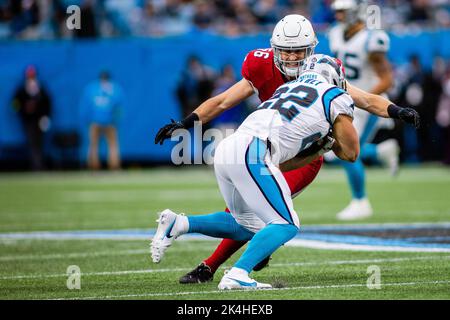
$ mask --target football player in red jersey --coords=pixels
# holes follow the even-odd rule
[[[248,53],[242,65],[242,79],[224,92],[205,101],[190,115],[181,121],[171,123],[161,128],[156,135],[155,142],[162,144],[164,140],[170,138],[176,129],[193,127],[195,121],[206,123],[218,116],[223,112],[233,107],[252,95],[256,92],[262,102],[269,99],[280,85],[296,79],[300,73],[303,60],[312,55],[318,42],[311,23],[304,17],[300,15],[288,15],[278,22],[274,29],[271,40],[271,48],[254,50]],[[347,90],[355,102],[356,106],[382,117],[398,118],[417,127],[419,123],[419,115],[412,109],[399,107],[383,97],[365,92],[347,83]],[[180,278],[180,283],[200,283],[211,281],[216,269],[246,243],[225,238],[210,257],[206,259],[192,271]],[[300,168],[285,172],[283,174],[289,186],[293,197],[297,195],[315,179],[323,163],[323,156],[319,158]],[[268,264],[269,256],[253,269],[258,271]]]

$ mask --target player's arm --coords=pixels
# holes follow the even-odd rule
[[[252,85],[244,77],[241,80],[228,89],[222,93],[207,100],[203,103],[197,108],[193,111],[203,123],[207,123],[218,116],[225,111],[232,108],[247,98],[251,96],[254,92]]]
[[[307,156],[297,156],[279,165],[279,167],[280,171],[285,172],[286,172],[300,168],[305,166],[317,159],[317,158],[321,156],[317,153],[315,153],[315,154]]]
[[[394,103],[389,100],[379,95],[369,93],[357,87],[352,85],[347,81],[347,91],[355,102],[355,106],[359,108],[367,111],[378,116],[389,118],[388,110],[388,106]]]
[[[198,107],[187,117],[181,121],[174,121],[172,118],[172,123],[166,125],[159,130],[155,138],[155,144],[163,144],[164,140],[170,138],[175,130],[183,128],[187,129],[193,127],[195,121],[199,121],[206,123],[215,118],[225,111],[235,106],[247,98],[251,96],[254,92],[252,85],[244,78],[238,82],[224,92],[205,101]]]
[[[351,162],[355,162],[359,155],[360,148],[358,135],[352,123],[352,118],[347,115],[342,114],[337,116],[333,124],[333,136],[335,140],[332,149],[336,156],[343,160]]]
[[[381,117],[399,119],[405,122],[414,125],[417,129],[420,125],[420,117],[418,113],[414,109],[410,108],[406,108],[400,107],[396,105],[391,101],[379,95],[369,93],[352,85],[347,82],[347,91],[355,102],[356,107],[367,111],[373,114],[377,115]]]
[[[393,84],[393,78],[392,69],[390,64],[384,52],[371,52],[368,57],[369,62],[373,69],[379,79],[375,86],[371,89],[371,93],[378,95],[383,93],[389,90]]]
[[[333,145],[335,141],[330,135],[325,136],[325,137],[314,143],[308,148],[302,151],[293,158],[279,165],[279,167],[282,172],[285,172],[300,168],[305,166],[312,162],[321,156],[325,153],[331,150]]]

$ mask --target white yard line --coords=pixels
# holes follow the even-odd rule
[[[57,298],[52,300],[79,300],[102,299],[132,298],[145,297],[177,296],[201,294],[202,295],[222,293],[248,292],[250,290],[214,290],[212,291],[202,291],[180,292],[156,293],[133,294],[123,295],[96,296],[88,297],[66,298]],[[281,288],[276,288],[260,290],[250,291],[252,292],[283,291],[308,290],[323,289],[349,288],[356,287],[366,287],[368,284],[353,283],[355,284],[332,285],[312,286],[304,286]],[[434,281],[414,282],[385,283],[381,283],[381,287],[392,286],[406,286],[427,285],[450,284],[450,280],[438,280]]]
[[[0,256],[0,262],[28,260],[50,260],[65,259],[80,258],[95,257],[123,255],[138,255],[145,254],[150,255],[150,249],[126,249],[128,250],[108,251],[86,252],[80,252],[64,253],[41,255],[43,254],[16,255]],[[210,251],[214,249],[214,246],[207,246],[203,245],[201,248],[190,246],[183,246],[183,248],[175,248],[171,249],[171,252],[176,252],[183,253],[187,250],[204,251]]]
[[[402,262],[416,260],[429,260],[450,259],[450,256],[423,256],[419,257],[415,257],[376,259],[345,260],[335,260],[311,262],[274,263],[269,265],[271,268],[286,267],[313,266],[328,265],[360,264],[373,263],[398,262]],[[98,272],[82,273],[82,276],[110,276],[136,274],[170,272],[189,271],[193,268],[167,268],[165,269],[153,269],[135,270],[113,271]],[[54,278],[57,277],[67,277],[67,274],[62,273],[60,274],[40,274],[20,275],[4,276],[0,277],[0,280],[29,279]],[[225,267],[220,268],[224,269]]]
[[[335,250],[365,251],[374,252],[374,251],[383,252],[428,252],[432,253],[443,252],[450,252],[450,248],[430,248],[417,246],[417,247],[412,246],[410,247],[396,246],[374,245],[366,245],[343,243],[336,243],[323,241],[313,240],[294,239],[285,244],[286,246],[295,247],[303,247],[312,249]]]

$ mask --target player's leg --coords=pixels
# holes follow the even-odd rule
[[[350,187],[352,196],[352,199],[349,205],[336,215],[339,220],[350,220],[366,218],[372,215],[373,211],[366,193],[366,188],[365,169],[361,157],[359,157],[356,161],[352,163],[344,161],[340,161],[344,167]],[[373,135],[377,120],[377,117],[357,108],[355,111],[355,116],[354,125],[359,135],[361,148],[363,149],[366,143]]]
[[[399,167],[399,158],[400,148],[398,143],[396,139],[389,139],[377,144],[367,143],[362,147],[360,156],[364,160],[374,161],[379,162],[385,166],[388,167],[391,175],[394,176],[398,173]]]
[[[177,214],[169,209],[165,209],[160,215],[158,221],[158,227],[151,243],[151,253],[153,262],[158,263],[162,260],[166,251],[172,244],[175,239],[184,234],[191,233],[200,233],[209,236],[219,238],[230,238],[239,241],[247,241],[253,237],[254,233],[248,230],[237,223],[233,216],[225,212],[219,212],[207,215],[193,216],[185,216],[181,214]]]
[[[220,238],[228,238],[240,241],[247,241],[253,237],[254,233],[244,225],[237,223],[235,219],[231,214],[224,212],[219,212],[211,214],[198,216],[191,216],[187,217],[176,214],[169,210],[166,210],[161,213],[157,231],[152,241],[151,250],[153,261],[157,263],[162,259],[166,250],[178,236],[187,233],[200,233],[210,236]],[[240,196],[235,187],[228,177],[228,171],[236,170],[240,165],[236,164],[222,165],[217,170],[216,159],[220,159],[222,155],[234,155],[237,147],[234,143],[229,143],[223,146],[223,142],[216,148],[215,165],[216,176],[221,193],[228,207],[233,211],[241,211],[242,201],[236,201]],[[248,221],[249,225],[264,224],[253,215]]]
[[[219,284],[219,289],[254,288],[267,288],[272,286],[259,283],[249,277],[249,274],[256,265],[297,234],[299,226],[298,216],[294,210],[289,187],[281,172],[270,161],[267,157],[267,147],[262,140],[255,138],[250,142],[246,152],[246,162],[243,172],[235,172],[231,175],[231,179],[245,202],[251,210],[266,226],[258,231],[252,239],[244,253],[231,270],[224,276]],[[247,215],[231,210],[240,224],[250,223],[247,228],[251,228],[251,221]]]
[[[223,239],[211,256],[204,260],[195,268],[181,277],[179,281],[183,284],[199,283],[211,281],[216,270],[225,262],[237,251],[243,246],[246,242],[229,239]],[[289,187],[293,198],[297,196],[302,191],[314,180],[321,168],[323,163],[323,157],[321,157],[306,166],[288,172],[284,172],[283,175]],[[252,269],[257,272],[267,266],[270,260],[270,256],[268,256],[259,263]],[[230,212],[227,208],[226,212]]]
[[[120,169],[120,163],[119,146],[116,127],[112,126],[108,126],[105,130],[105,132],[108,144],[108,166],[110,170],[116,170]]]
[[[309,164],[303,167],[293,170],[287,172],[283,172],[283,175],[288,185],[293,198],[300,194],[305,188],[311,184],[316,177],[320,170],[323,164],[323,157],[320,157]]]
[[[390,173],[393,177],[398,173],[399,167],[399,158],[400,148],[398,143],[396,139],[388,139],[378,144],[368,143],[373,139],[368,139],[361,149],[360,157],[365,161],[378,162],[389,168]],[[373,135],[375,135],[376,131],[381,128],[392,129],[396,126],[393,119],[379,118],[375,129]]]
[[[88,158],[88,168],[93,170],[97,170],[101,167],[98,153],[100,134],[100,127],[96,124],[91,124],[89,128],[89,137]]]

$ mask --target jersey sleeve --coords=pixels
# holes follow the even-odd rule
[[[242,77],[248,80],[250,79],[249,61],[249,54],[250,56],[251,52],[249,52],[244,59],[241,70]]]
[[[349,116],[353,118],[354,107],[354,103],[352,98],[351,98],[349,94],[341,90],[341,93],[339,94],[331,101],[330,106],[330,117],[331,123],[335,123],[334,122],[338,115],[345,115]]]
[[[389,50],[390,46],[390,41],[389,37],[386,32],[385,32],[381,30],[378,30],[370,32],[367,42],[367,51],[370,52],[386,52]]]
[[[242,65],[241,73],[243,77],[250,82],[255,90],[261,87],[270,75],[270,69],[271,63],[273,59],[271,52],[266,49],[257,49],[249,52],[246,56]]]

